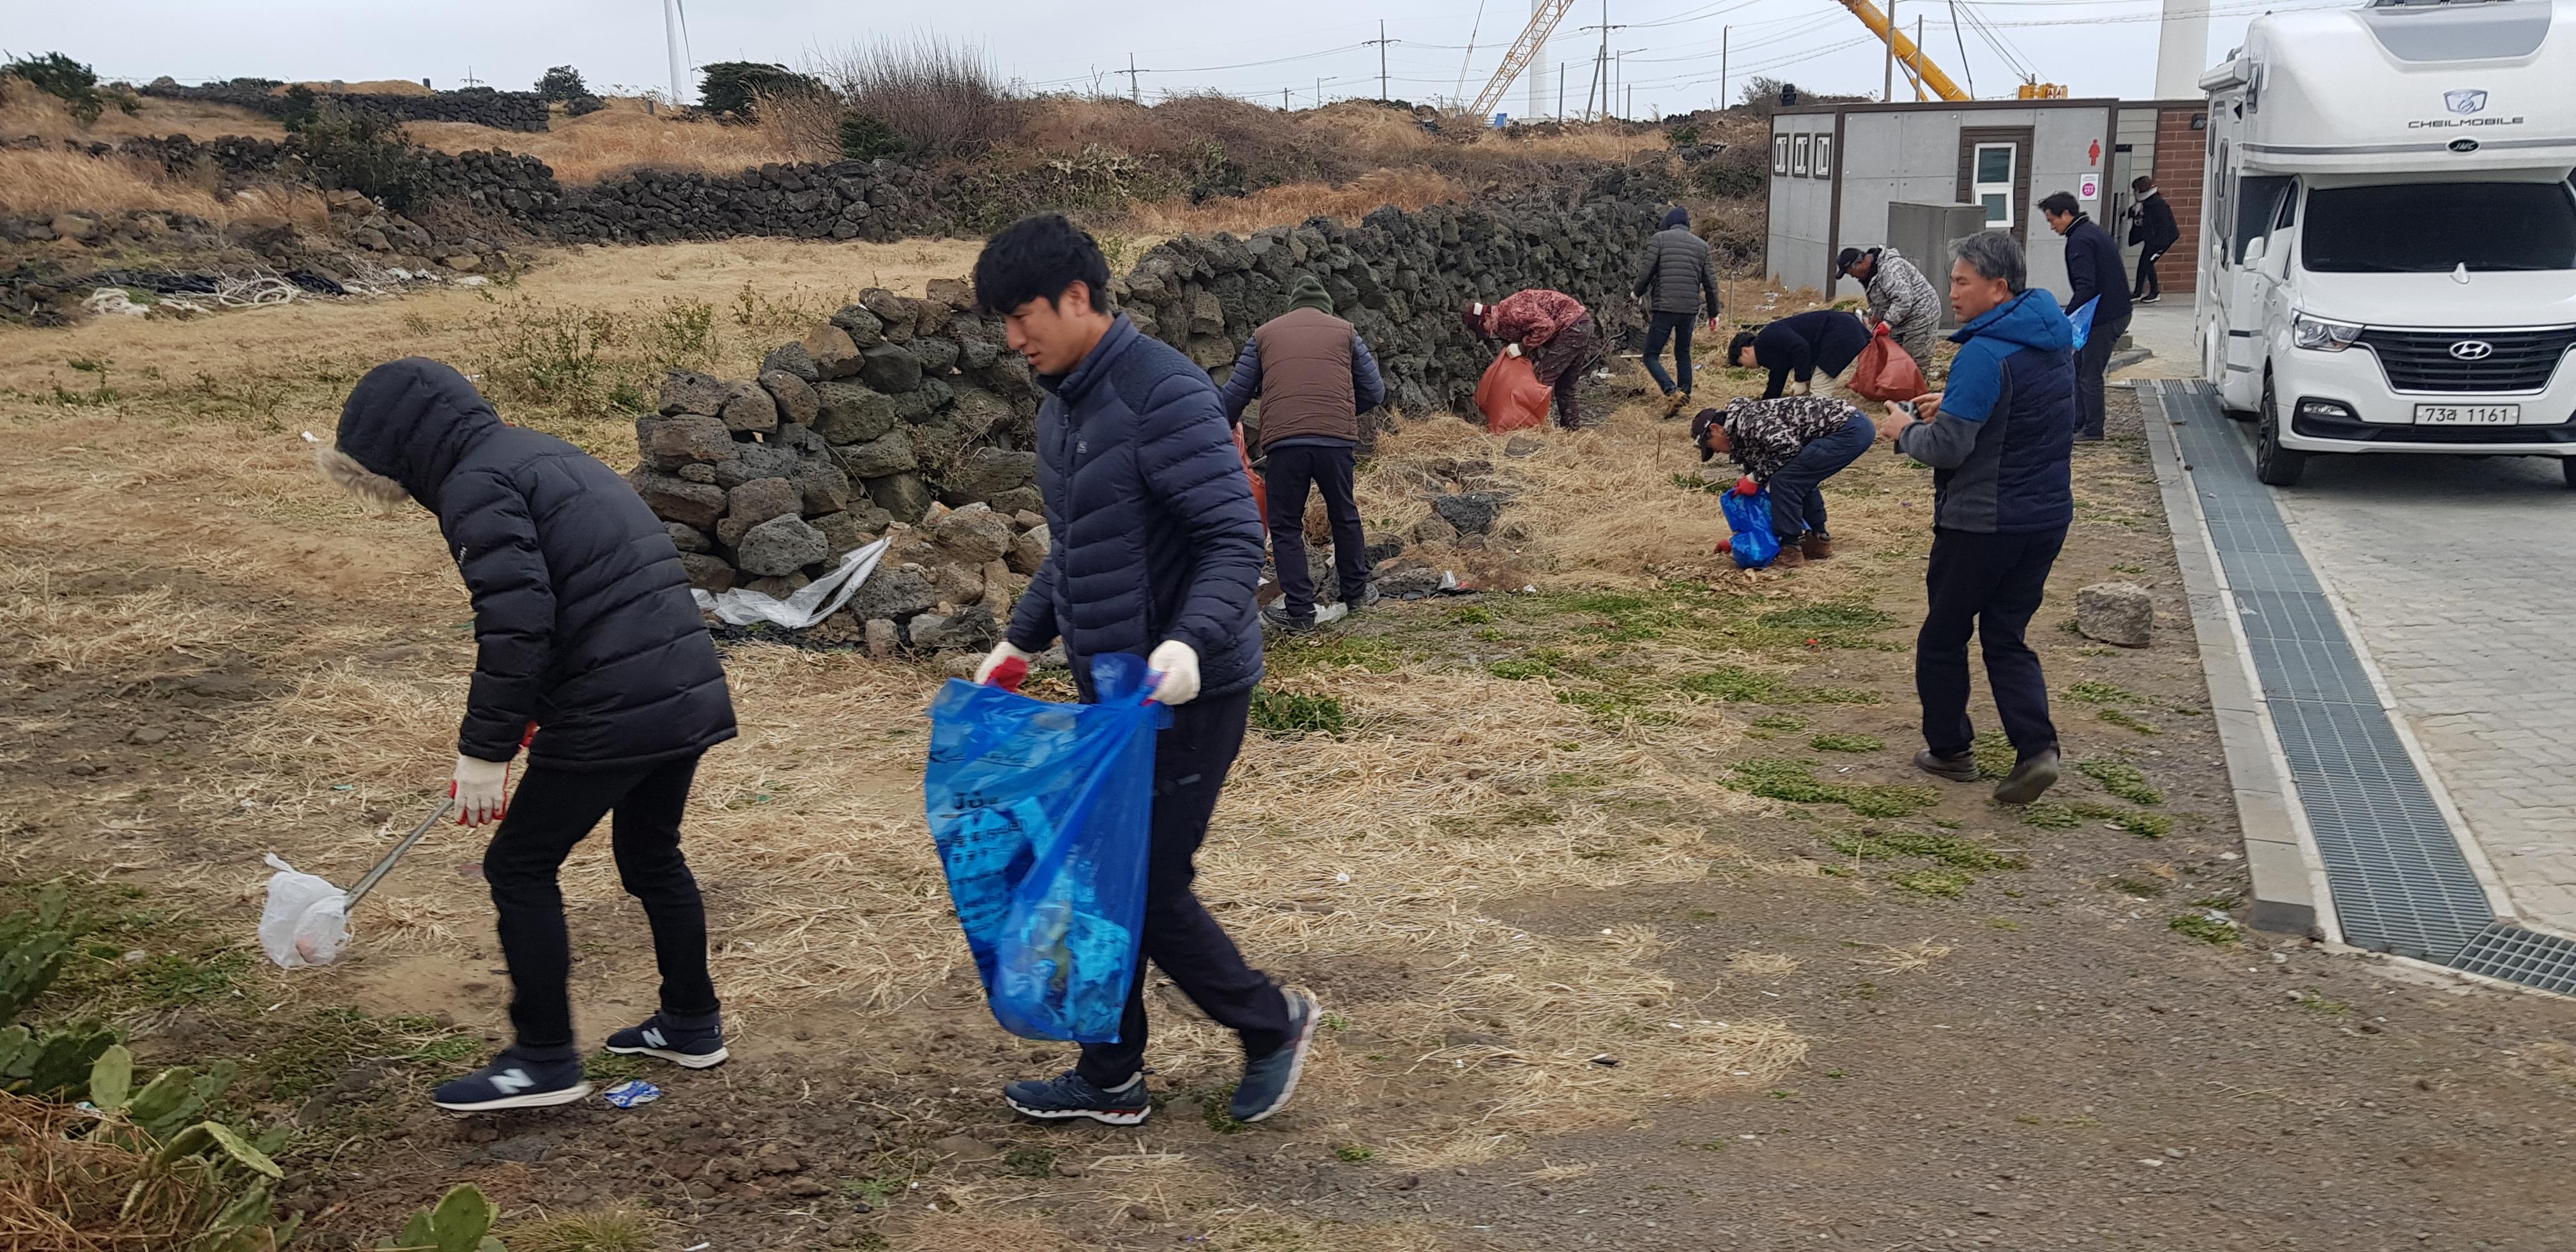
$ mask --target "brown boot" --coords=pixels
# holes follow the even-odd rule
[[[1822,561],[1831,559],[1833,555],[1833,547],[1831,539],[1821,531],[1809,531],[1803,537],[1799,546],[1805,559],[1809,561]]]
[[[1804,565],[1807,560],[1799,546],[1791,544],[1782,546],[1772,564],[1772,568],[1796,568]]]
[[[1664,413],[1664,419],[1670,420],[1678,417],[1690,400],[1689,392],[1676,391],[1667,394]]]

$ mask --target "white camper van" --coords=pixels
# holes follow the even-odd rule
[[[2267,484],[2294,485],[2315,453],[2387,453],[2555,456],[2576,488],[2576,202],[2576,0],[2489,0],[2483,3],[2394,4],[2270,15],[2252,22],[2243,48],[2200,80],[2209,101],[2196,316],[2204,373],[2229,409],[2259,421],[2257,472]]]

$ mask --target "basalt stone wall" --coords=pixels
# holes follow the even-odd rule
[[[484,87],[418,94],[315,92],[314,99],[409,121],[461,122],[514,131],[535,132],[549,130],[548,102],[534,92],[506,92]],[[272,80],[242,79],[186,87],[164,78],[140,89],[140,94],[247,108],[274,117],[283,116],[289,107],[288,98],[276,91],[282,84]]]
[[[673,374],[658,412],[637,422],[641,461],[629,479],[668,525],[699,588],[746,586],[783,597],[834,567],[847,552],[892,532],[895,548],[832,631],[884,647],[966,651],[986,647],[1047,546],[1033,447],[1040,393],[1023,360],[1008,348],[1001,319],[976,312],[967,283],[940,279],[917,301],[874,289],[796,342],[771,351],[755,381]],[[1251,235],[1184,236],[1155,247],[1110,288],[1113,299],[1142,330],[1183,350],[1221,382],[1251,329],[1282,312],[1295,274],[1314,272],[1367,339],[1387,375],[1393,407],[1418,414],[1466,406],[1494,347],[1470,337],[1456,313],[1467,303],[1541,285],[1579,295],[1612,335],[1636,321],[1627,293],[1633,256],[1653,226],[1656,204],[1620,200],[1574,203],[1574,191],[1489,207],[1378,211],[1354,227],[1326,218]]]

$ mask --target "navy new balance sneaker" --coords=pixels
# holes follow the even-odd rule
[[[1142,1072],[1116,1088],[1104,1089],[1081,1077],[1077,1071],[1068,1071],[1055,1079],[1014,1082],[1005,1087],[1005,1102],[1022,1115],[1049,1120],[1087,1118],[1107,1124],[1125,1126],[1142,1124],[1151,1112]]]
[[[725,1061],[729,1054],[724,1042],[719,1018],[713,1015],[701,1019],[675,1018],[658,1012],[640,1025],[615,1031],[606,1042],[606,1049],[612,1053],[650,1055],[691,1069],[712,1067]]]
[[[1290,1041],[1265,1057],[1248,1060],[1228,1111],[1235,1120],[1248,1123],[1261,1121],[1281,1109],[1293,1094],[1322,1013],[1312,995],[1300,989],[1282,989],[1287,1002],[1291,1034]]]
[[[454,1111],[484,1111],[555,1106],[579,1101],[592,1090],[584,1079],[581,1058],[569,1048],[553,1053],[528,1052],[514,1046],[501,1052],[491,1064],[474,1073],[438,1086],[432,1095],[436,1106]]]

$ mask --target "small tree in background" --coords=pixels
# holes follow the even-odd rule
[[[748,119],[756,115],[759,99],[817,94],[824,90],[820,81],[775,64],[737,61],[713,63],[702,67],[701,106],[710,112]]]
[[[73,116],[84,125],[95,122],[110,103],[129,115],[137,112],[140,103],[131,92],[114,86],[102,91],[92,68],[58,52],[39,55],[14,58],[0,65],[0,78],[13,77],[27,81],[34,89],[64,100]]]
[[[837,130],[843,159],[853,161],[871,161],[879,159],[898,158],[904,154],[905,144],[882,119],[867,113],[850,113],[842,116]]]
[[[396,212],[405,212],[426,196],[430,186],[429,165],[397,121],[382,114],[325,100],[315,105],[310,115],[291,126],[312,168],[331,186],[362,192]]]
[[[568,64],[547,69],[535,85],[535,91],[548,102],[569,103],[592,95],[577,68]]]
[[[1023,118],[1019,101],[1012,99],[979,46],[926,35],[903,38],[891,38],[840,50],[813,63],[818,74],[834,88],[850,112],[882,123],[905,150],[936,158],[971,157],[1016,134]]]

